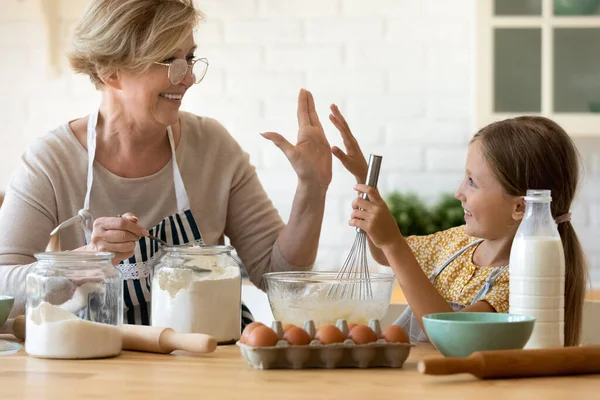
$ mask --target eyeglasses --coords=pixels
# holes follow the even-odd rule
[[[209,65],[207,58],[200,58],[189,62],[184,59],[179,58],[169,62],[154,62],[156,64],[168,67],[168,76],[171,84],[176,85],[180,83],[185,77],[189,68],[191,71],[191,75],[193,79],[193,83],[197,84],[201,82],[205,76]]]

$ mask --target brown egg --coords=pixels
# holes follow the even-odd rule
[[[254,329],[260,326],[265,326],[263,323],[259,322],[253,322],[248,325],[245,328],[240,338],[240,342],[246,344],[248,339],[248,338]]]
[[[353,328],[357,326],[357,324],[353,323],[349,323],[347,324],[348,332],[351,332]]]
[[[285,332],[289,330],[291,328],[296,327],[296,325],[292,324],[282,324],[282,328],[283,332]]]
[[[263,325],[264,326],[259,326],[252,330],[251,334],[248,336],[246,344],[252,347],[266,347],[275,346],[279,339],[277,335],[274,330],[268,327]]]
[[[342,332],[336,326],[332,325],[324,325],[316,331],[315,339],[326,345],[334,343],[339,343],[344,342],[345,338]]]
[[[405,329],[400,326],[396,325],[391,325],[385,329],[382,334],[382,338],[391,343],[410,343],[409,337]]]
[[[365,344],[377,341],[377,336],[373,330],[369,327],[365,325],[357,325],[349,332],[348,338],[353,340],[357,344]]]
[[[311,339],[309,335],[305,330],[295,326],[291,326],[283,335],[283,339],[287,341],[291,345],[307,345],[310,343]]]

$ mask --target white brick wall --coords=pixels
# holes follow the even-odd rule
[[[205,81],[186,95],[183,109],[216,118],[228,128],[250,155],[264,185],[283,218],[288,219],[295,183],[293,172],[281,152],[257,133],[269,130],[278,131],[293,141],[296,134],[296,95],[301,86],[314,91],[318,110],[332,144],[341,145],[337,132],[327,120],[329,103],[338,103],[367,152],[381,153],[384,157],[380,188],[384,193],[397,189],[417,191],[431,201],[442,192],[453,192],[461,179],[467,143],[474,130],[470,123],[472,115],[473,37],[474,0],[197,0],[207,17],[197,33],[199,55],[209,57],[210,69]],[[21,153],[33,139],[59,124],[87,113],[100,97],[86,78],[72,75],[62,57],[62,73],[57,78],[48,74],[46,33],[38,1],[2,0],[0,19],[0,48],[5,56],[0,64],[3,89],[0,93],[0,130],[2,137],[0,156],[0,188],[5,188]],[[600,231],[600,139],[576,140],[585,160],[586,171],[581,193],[573,209],[575,222],[593,267],[592,276],[600,285],[600,247],[597,243]],[[353,180],[336,161],[333,182],[329,192],[317,268],[336,269],[345,257],[355,233],[348,225]],[[88,0],[54,0],[60,9],[60,42],[67,43],[75,22]]]
[[[448,171],[460,173],[464,171],[464,161],[466,158],[467,148],[453,149],[429,147],[426,152],[426,169],[429,171],[439,171],[441,172]]]
[[[283,17],[298,18],[323,17],[334,17],[339,15],[339,0],[315,0],[293,1],[269,0],[260,0],[260,14],[275,19]],[[197,3],[202,7],[202,0]]]

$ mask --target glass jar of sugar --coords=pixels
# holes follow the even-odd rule
[[[231,254],[233,247],[229,246],[174,246],[162,248],[164,252],[156,264],[152,281],[151,322],[152,326],[169,327],[179,333],[201,333],[213,336],[220,344],[233,343],[241,337],[241,266]]]
[[[79,359],[100,358],[120,355],[122,344],[121,328],[123,317],[123,284],[120,271],[112,265],[113,252],[72,252],[50,252],[34,254],[38,261],[26,279],[27,294],[26,311],[26,334],[25,349],[29,355],[42,358]]]

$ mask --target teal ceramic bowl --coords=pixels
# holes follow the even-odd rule
[[[430,314],[423,317],[423,325],[430,340],[443,355],[449,357],[466,357],[476,351],[518,349],[522,349],[528,341],[533,329],[535,318],[528,316],[512,314],[464,312],[451,312]]]
[[[14,303],[14,298],[9,296],[0,296],[0,327],[5,323],[9,315]]]

